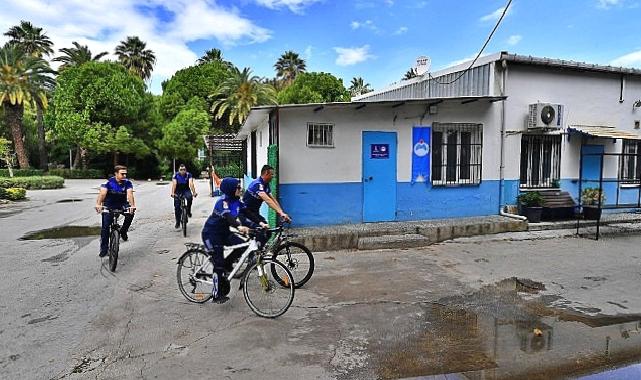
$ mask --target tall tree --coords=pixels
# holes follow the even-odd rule
[[[220,49],[214,48],[215,49],[210,49],[205,52],[202,57],[197,60],[197,64],[200,65],[213,62],[219,62],[230,68],[234,66],[232,63],[224,59],[222,53]]]
[[[23,117],[25,104],[30,104],[42,109],[48,105],[45,88],[53,86],[53,79],[50,75],[52,71],[47,62],[40,58],[27,54],[15,45],[9,44],[0,49],[0,104],[3,108],[7,126],[10,128],[12,137],[20,168],[29,168],[29,162],[24,145],[23,134]]]
[[[276,92],[272,86],[262,83],[259,77],[253,76],[250,69],[246,68],[241,71],[235,67],[231,72],[229,77],[220,85],[216,92],[212,94],[212,98],[217,99],[213,102],[211,110],[214,114],[216,119],[221,119],[225,114],[229,114],[229,125],[232,126],[236,122],[241,125],[247,117],[252,107],[260,105],[273,104],[277,103],[276,96]]]
[[[99,61],[103,57],[109,53],[107,52],[102,52],[94,56],[87,45],[81,45],[77,42],[73,41],[73,47],[59,49],[62,55],[53,59],[53,61],[62,62],[59,71],[63,70],[70,67],[78,66],[87,62],[94,61]]]
[[[283,79],[285,82],[290,83],[295,79],[297,75],[306,71],[306,65],[304,60],[300,58],[298,54],[292,51],[287,51],[279,58],[274,66],[278,78]]]
[[[131,72],[139,76],[141,79],[146,80],[150,78],[156,58],[152,50],[146,48],[146,43],[141,40],[136,36],[129,36],[116,47],[115,52],[120,63]]]
[[[42,28],[36,27],[29,22],[24,20],[19,23],[21,24],[11,27],[4,35],[10,37],[9,43],[17,45],[27,54],[37,57],[42,57],[53,53],[53,43],[48,36],[44,33]]]
[[[301,73],[290,86],[278,93],[278,100],[279,104],[295,104],[314,103],[333,102],[350,101],[350,96],[349,91],[345,88],[341,79],[339,79],[328,73],[319,72]]]
[[[414,78],[418,76],[416,69],[412,68],[405,73],[403,80],[408,80]]]
[[[20,24],[12,27],[4,34],[10,38],[9,44],[16,46],[28,55],[39,58],[53,54],[53,43],[48,36],[44,33],[42,28],[36,27],[29,22],[22,20]],[[45,137],[45,129],[43,117],[43,104],[39,101],[39,97],[35,97],[35,104],[37,113],[38,145],[40,164],[41,169],[46,169],[48,165]]]
[[[351,80],[351,84],[349,90],[352,97],[364,94],[373,91],[370,87],[370,83],[365,83],[362,77],[355,77]]]

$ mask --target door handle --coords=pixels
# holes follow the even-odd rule
[[[372,181],[373,179],[373,177],[371,176],[369,177],[367,177],[362,180],[365,182]]]

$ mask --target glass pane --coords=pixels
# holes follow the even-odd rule
[[[461,152],[460,163],[460,178],[468,180],[470,179],[470,174],[471,152],[471,132],[461,132],[461,147],[460,154]]]
[[[457,178],[456,174],[457,170],[457,157],[458,137],[458,133],[454,131],[449,131],[447,134],[447,153],[446,181],[451,182],[455,182]]]
[[[442,145],[443,136],[442,132],[433,131],[432,136],[432,181],[442,181]]]

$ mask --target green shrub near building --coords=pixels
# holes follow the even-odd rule
[[[22,177],[37,176],[41,176],[45,175],[44,171],[39,169],[13,169],[13,173],[14,177]],[[10,177],[8,169],[0,169],[0,177]]]
[[[48,173],[49,176],[58,176],[67,179],[99,179],[106,178],[104,174],[101,170],[93,169],[76,169],[72,170],[68,169],[50,169]]]
[[[0,189],[3,192],[0,192],[0,198],[6,199],[14,201],[22,200],[26,199],[26,189],[22,188],[8,188],[6,189]]]
[[[30,177],[18,177],[8,178],[0,177],[0,188],[8,189],[11,188],[20,188],[33,190],[42,189],[58,189],[64,187],[64,178],[56,176],[34,176]]]

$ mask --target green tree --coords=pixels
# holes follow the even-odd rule
[[[10,38],[9,44],[16,46],[28,55],[38,58],[49,55],[53,53],[53,43],[41,27],[36,27],[29,22],[21,20],[20,24],[12,27],[4,34]],[[43,117],[44,109],[45,105],[41,102],[39,97],[34,97],[35,101],[37,118],[36,120],[38,133],[38,148],[40,165],[41,169],[47,169],[47,163],[48,159],[45,138],[45,127]],[[50,88],[43,88],[43,90],[50,90]]]
[[[156,58],[152,50],[146,48],[146,43],[141,40],[136,36],[129,36],[116,47],[115,52],[118,58],[119,62],[131,72],[139,76],[141,79],[146,80],[150,78]]]
[[[362,77],[355,77],[351,80],[351,84],[349,90],[352,97],[360,95],[374,91],[370,88],[370,83],[365,83]]]
[[[53,86],[53,80],[50,75],[52,71],[47,62],[40,58],[27,54],[16,45],[10,44],[0,49],[0,103],[3,107],[6,123],[10,129],[20,168],[29,168],[29,162],[23,140],[24,131],[23,124],[24,104],[32,104],[41,110],[48,105],[45,88]]]
[[[26,54],[41,58],[46,55],[49,55],[53,53],[53,43],[48,36],[44,33],[42,28],[36,27],[29,22],[24,20],[19,23],[21,24],[11,27],[4,35],[10,37],[9,44],[14,44],[20,47]]]
[[[236,68],[231,71],[231,75],[223,82],[212,96],[215,100],[212,105],[212,111],[217,119],[221,119],[228,113],[229,126],[233,126],[236,121],[240,126],[245,121],[252,107],[260,105],[273,104],[277,103],[276,96],[276,92],[272,86],[262,83],[259,77],[252,75],[250,68],[245,68],[242,72]]]
[[[314,103],[333,102],[350,101],[350,93],[345,88],[341,79],[339,79],[328,73],[318,72],[312,72],[308,73],[303,73],[298,76],[291,85],[278,94],[278,100],[279,104],[297,104]]]
[[[292,51],[286,51],[277,61],[274,67],[276,71],[278,79],[281,79],[287,83],[291,83],[300,74],[306,71],[306,65],[304,60],[300,58],[298,54]]]
[[[163,134],[162,139],[157,142],[160,153],[166,157],[174,160],[176,159],[193,160],[197,155],[197,150],[204,144],[202,136],[209,131],[210,122],[208,113],[197,107],[190,107],[184,109],[169,123],[164,126],[162,130]]]
[[[2,160],[8,168],[10,177],[13,177],[12,163],[11,152],[11,142],[4,138],[0,137],[0,160]]]
[[[94,61],[99,61],[103,57],[109,53],[107,52],[102,52],[94,56],[88,46],[78,44],[80,43],[73,41],[73,47],[69,48],[63,48],[58,50],[64,55],[62,55],[53,59],[53,61],[63,62],[58,71],[61,71],[70,67],[79,66],[87,62]]]
[[[133,126],[139,122],[141,113],[144,107],[145,97],[144,84],[142,80],[117,63],[109,62],[89,62],[79,66],[66,69],[59,76],[53,100],[55,104],[54,127],[55,136],[61,141],[69,145],[76,145],[84,168],[88,152],[102,153],[109,152],[113,154],[114,162],[118,161],[120,153],[132,154],[138,156],[148,154],[149,150],[141,139],[133,137]]]
[[[229,67],[218,61],[193,66],[177,71],[171,79],[164,83],[163,88],[163,94],[160,101],[160,111],[167,121],[171,121],[186,105],[194,96],[208,102],[208,98],[229,75]],[[209,104],[205,109],[209,110]]]
[[[224,59],[222,53],[220,49],[214,48],[215,49],[210,49],[205,52],[202,57],[197,60],[197,64],[200,65],[213,62],[219,62],[230,68],[234,67],[232,63]]]

